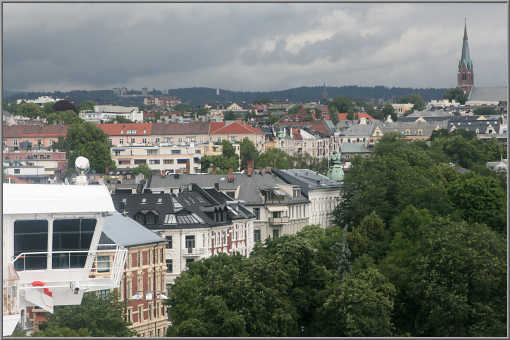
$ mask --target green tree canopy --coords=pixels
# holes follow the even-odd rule
[[[242,142],[240,144],[241,166],[243,169],[247,168],[247,164],[249,160],[253,160],[254,162],[254,166],[256,166],[258,162],[259,154],[254,144],[248,138],[244,138]]]
[[[427,212],[405,211],[407,221],[414,227],[406,229],[413,232],[397,232],[391,244],[391,250],[381,265],[382,271],[396,287],[399,292],[395,302],[395,323],[401,334],[411,334],[415,336],[504,336],[506,332],[506,299],[501,297],[506,296],[506,240],[483,224],[457,222],[447,218],[427,216]]]
[[[69,169],[74,169],[74,161],[79,156],[83,156],[89,159],[91,169],[99,173],[104,173],[106,168],[115,169],[115,164],[111,158],[110,145],[107,135],[98,127],[94,124],[86,122],[82,123],[74,124],[68,128],[67,135],[61,145],[64,151],[68,151]]]
[[[425,107],[425,102],[421,96],[422,95],[416,94],[411,94],[413,95],[398,98],[396,102],[403,104],[407,103],[411,103],[414,104],[413,109],[416,110],[420,111],[424,109]]]
[[[96,104],[95,102],[91,101],[84,101],[79,104],[78,109],[80,111],[88,110],[92,110],[93,111]]]
[[[124,308],[117,294],[112,293],[105,297],[98,297],[93,293],[84,293],[81,305],[60,306],[56,306],[53,314],[47,313],[48,321],[43,327],[44,328],[40,334],[34,334],[34,336],[82,336],[105,337],[122,337],[133,336],[134,332],[128,328],[124,315]]]
[[[145,179],[148,179],[150,176],[152,171],[149,166],[145,163],[142,163],[138,165],[133,169],[131,171],[133,175],[143,174]]]
[[[461,88],[457,87],[456,88],[452,88],[447,90],[444,95],[443,97],[444,99],[448,99],[450,102],[455,101],[461,104],[462,105],[464,105],[467,100],[467,96]]]

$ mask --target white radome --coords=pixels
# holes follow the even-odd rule
[[[80,156],[76,158],[75,163],[76,168],[82,171],[86,171],[90,168],[90,164],[88,159],[86,157]]]

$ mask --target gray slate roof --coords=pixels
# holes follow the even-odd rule
[[[340,189],[341,185],[336,181],[332,180],[325,176],[321,174],[308,169],[293,169],[283,170],[273,169],[273,172],[279,176],[287,182],[287,183],[300,186],[304,195],[308,198],[309,191],[313,190],[329,188],[336,188]]]
[[[347,136],[371,136],[376,125],[374,124],[359,124],[351,126],[340,133],[340,135]]]
[[[234,182],[228,182],[228,174],[180,174],[178,177],[173,175],[165,176],[164,177],[159,174],[154,174],[148,186],[150,190],[156,191],[159,189],[163,190],[169,188],[178,188],[193,183],[197,184],[200,188],[213,188],[215,183],[219,183],[220,190],[235,190],[239,186],[240,190],[238,199],[243,201],[248,205],[261,205],[265,203],[260,192],[261,188],[275,187],[279,184],[286,184],[284,180],[273,174],[268,173],[264,170],[262,175],[257,172],[250,176],[246,174],[234,173]],[[296,201],[288,196],[282,203],[286,203]],[[302,199],[295,202],[302,201]]]
[[[105,222],[103,228],[103,234],[100,243],[108,243],[108,239],[112,240],[115,244],[126,247],[161,242],[165,242],[165,240],[153,232],[132,219],[116,212],[114,214],[105,218]]]
[[[508,101],[507,87],[473,87],[470,96],[469,101]]]

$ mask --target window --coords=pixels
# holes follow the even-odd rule
[[[166,272],[168,273],[172,273],[173,271],[173,266],[172,259],[166,259],[166,264],[167,268]]]
[[[151,159],[150,161],[149,159],[149,164],[160,164],[160,160]]]
[[[141,164],[145,164],[147,163],[145,159],[135,159],[134,162],[135,165]]]
[[[24,252],[46,252],[48,244],[48,221],[44,220],[20,220],[14,222],[14,257]],[[14,264],[16,270],[21,270],[42,269],[46,269],[47,265],[47,254],[35,254],[33,255],[25,255],[24,258],[19,258]]]
[[[148,261],[148,265],[151,265],[151,258],[152,252],[150,249],[147,253],[149,254],[147,255]],[[149,287],[151,286],[149,283]],[[150,280],[150,277],[149,278]]]
[[[173,164],[174,162],[174,160],[172,159],[165,159],[163,162],[163,164]]]
[[[171,153],[174,154],[181,154],[181,150],[177,149],[173,150],[171,150]]]
[[[147,290],[153,290],[152,283],[153,283],[152,281],[152,277],[151,274],[148,278],[148,285]]]
[[[142,263],[141,265],[141,254],[140,250],[137,254],[137,266],[140,267],[141,267]]]
[[[13,143],[14,145],[18,145],[18,140],[16,139],[14,139]]]
[[[87,251],[89,250],[96,224],[96,219],[65,219],[61,220],[55,220],[53,223],[53,251],[84,251],[80,253],[63,253],[59,254],[57,253],[52,255],[53,268],[80,268],[84,267],[87,256]]]
[[[160,143],[160,139],[158,136],[155,140],[156,143]]]
[[[109,272],[110,270],[110,257],[108,256],[97,256],[97,261],[96,259],[97,267],[97,272]]]
[[[135,138],[131,138],[131,143],[135,143]]]
[[[259,230],[254,230],[254,242],[259,242],[261,239],[261,231]]]
[[[187,235],[185,238],[185,242],[186,248],[195,248],[195,236],[193,235]]]
[[[156,155],[158,154],[158,150],[156,149],[147,149],[146,151],[147,155]]]
[[[20,174],[20,169],[14,169],[14,174]]]
[[[166,236],[166,242],[167,240],[166,248],[168,249],[172,249],[172,236]]]
[[[120,138],[119,140],[119,144],[123,144],[124,143],[123,138]]]
[[[164,263],[164,249],[162,248],[159,250],[161,251],[160,258],[161,263]]]
[[[143,138],[142,141],[145,145],[147,142],[147,138]]]
[[[132,309],[128,308],[127,313],[127,322],[130,323],[131,323],[131,310]]]
[[[149,320],[152,320],[152,304],[149,303],[148,306],[148,312]],[[151,334],[152,336],[152,331]]]
[[[142,306],[139,306],[138,309],[138,321],[141,322],[142,322],[143,318],[142,311]]]
[[[129,278],[127,281],[127,297],[125,298],[130,298],[133,294],[132,290],[131,281]]]
[[[109,144],[112,145],[113,145],[112,139],[108,139]]]
[[[278,238],[279,236],[279,231],[278,229],[274,229],[273,232],[273,238]]]
[[[152,225],[157,224],[157,219],[158,221],[157,215],[151,212],[148,212],[146,216],[146,221],[147,225]]]

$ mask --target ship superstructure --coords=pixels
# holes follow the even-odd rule
[[[127,250],[115,245],[99,245],[105,217],[116,211],[107,187],[100,185],[87,185],[82,176],[77,178],[80,185],[48,184],[3,184],[3,336],[11,335],[19,323],[21,327],[25,327],[26,317],[26,307],[33,306],[52,312],[55,305],[80,305],[84,292],[115,288],[119,285],[126,258]],[[109,275],[97,277],[98,257],[103,253],[107,254],[113,259],[107,263]],[[104,264],[100,263],[101,273],[105,272]]]

